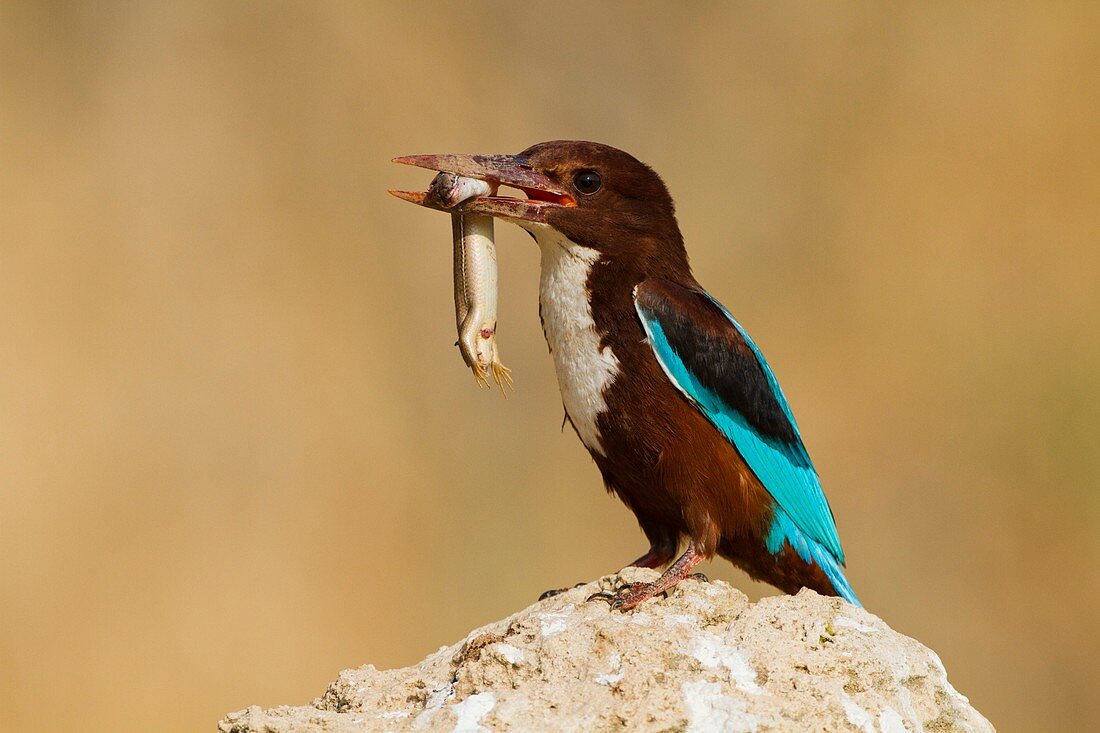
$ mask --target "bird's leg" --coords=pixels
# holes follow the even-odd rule
[[[664,526],[649,519],[644,520],[640,519],[639,522],[650,544],[649,550],[631,563],[629,567],[641,567],[653,569],[657,569],[668,564],[675,558],[678,547],[678,536],[668,531]]]
[[[670,561],[674,554],[674,547],[672,551],[662,547],[653,546],[647,553],[630,563],[629,567],[640,567],[654,569],[661,567]]]
[[[697,550],[693,542],[689,542],[686,551],[653,583],[635,583],[622,587],[613,594],[597,594],[589,599],[600,598],[609,601],[611,609],[625,611],[631,610],[643,601],[668,591],[682,580],[690,576],[694,567],[704,559],[704,555]]]
[[[628,567],[641,567],[653,569],[659,568],[667,563],[673,558],[675,551],[675,545],[669,546],[665,544],[658,545],[654,544],[647,553],[633,561]],[[582,582],[571,587],[552,589],[543,592],[539,597],[539,601],[558,595],[574,588],[580,587],[586,584]]]

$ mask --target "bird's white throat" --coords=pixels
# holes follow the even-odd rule
[[[605,455],[596,418],[607,409],[605,393],[621,369],[619,361],[609,346],[600,349],[600,339],[593,317],[587,284],[589,273],[599,257],[599,251],[576,244],[552,228],[544,225],[529,228],[541,248],[540,308],[545,336],[551,351],[564,406],[582,441],[589,450]]]

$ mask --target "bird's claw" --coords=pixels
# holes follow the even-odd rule
[[[554,589],[550,589],[544,592],[539,596],[538,601],[541,601],[558,595],[573,589],[587,585],[583,582],[580,582],[571,587]]]
[[[701,572],[697,572],[688,577],[703,583],[709,583],[710,581],[707,575]]]
[[[589,596],[586,600],[586,602],[591,602],[595,600],[599,600],[611,602],[621,593],[625,590],[629,588],[631,584],[623,583],[615,588],[614,591],[600,591]]]
[[[607,601],[611,610],[629,611],[645,600],[657,596],[668,597],[666,592],[655,592],[657,587],[651,583],[634,582],[636,583],[625,583],[616,588],[614,592],[602,592],[596,593],[589,597],[586,601],[600,600]]]

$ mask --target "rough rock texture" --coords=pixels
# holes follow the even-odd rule
[[[656,731],[696,733],[755,731],[859,731],[865,733],[992,731],[993,727],[949,683],[938,655],[859,608],[805,590],[796,596],[769,597],[754,604],[726,583],[685,581],[667,598],[645,602],[631,614],[611,613],[605,603],[585,603],[585,597],[626,580],[652,580],[654,571],[630,569],[534,605],[510,617],[471,632],[460,644],[442,648],[413,667],[381,671],[370,665],[342,672],[322,696],[306,707],[251,708],[228,715],[218,726],[222,733],[299,733],[318,731]]]

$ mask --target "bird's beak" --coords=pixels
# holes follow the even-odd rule
[[[546,215],[549,209],[576,206],[576,201],[571,194],[545,175],[535,170],[524,156],[443,154],[439,155],[418,155],[395,158],[394,162],[486,181],[492,185],[494,190],[500,185],[518,189],[523,192],[525,198],[497,196],[475,197],[450,208],[445,207],[437,198],[422,192],[390,190],[391,194],[401,199],[437,210],[487,215],[515,221],[547,222]]]

